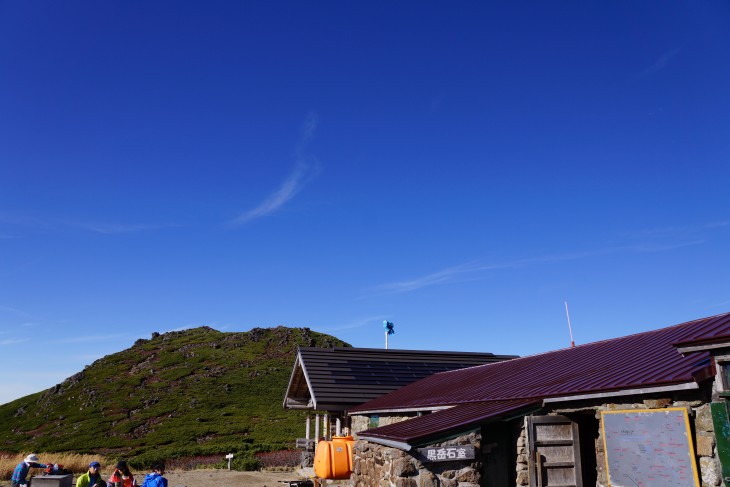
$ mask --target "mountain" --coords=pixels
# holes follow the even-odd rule
[[[334,337],[302,328],[255,328],[247,332],[223,332],[204,327],[162,334],[154,333],[151,339],[140,339],[130,348],[100,359],[53,388],[15,400],[0,407],[0,451],[42,451],[87,453],[132,458],[144,463],[158,459],[237,452],[246,454],[292,447],[294,438],[303,436],[305,412],[284,411],[282,404],[297,348],[301,346],[333,347],[349,345]]]

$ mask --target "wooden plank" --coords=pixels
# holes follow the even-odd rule
[[[563,462],[544,462],[542,463],[543,467],[548,468],[570,467],[574,467],[575,463],[571,461],[565,461]]]
[[[535,445],[538,446],[572,446],[573,442],[572,438],[570,439],[546,440],[536,440]]]
[[[528,416],[528,434],[530,481],[531,487],[582,487],[582,470],[580,460],[580,442],[578,432],[578,425],[565,416],[551,415],[547,416]]]

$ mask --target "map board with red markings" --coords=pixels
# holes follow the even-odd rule
[[[604,441],[604,449],[610,486],[615,487],[629,486],[634,487],[700,487],[690,429],[687,408],[666,408],[659,409],[601,411],[602,434]]]

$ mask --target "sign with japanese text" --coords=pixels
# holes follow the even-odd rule
[[[663,487],[667,486],[696,487],[700,486],[687,408],[674,408],[601,411],[601,415],[605,457],[610,487],[626,486]]]
[[[468,445],[458,446],[428,447],[430,448],[418,448],[417,453],[420,460],[424,462],[441,462],[448,461],[471,460],[475,458],[475,451],[473,446]]]

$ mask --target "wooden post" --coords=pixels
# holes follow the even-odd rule
[[[306,420],[306,430],[305,437],[307,440],[310,439],[310,432],[311,416],[309,415],[307,415]]]
[[[336,420],[336,436],[342,436],[341,420],[340,417],[337,417]]]
[[[320,434],[320,415],[316,413],[315,420],[315,442],[317,443],[319,442]]]

